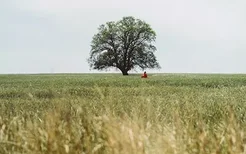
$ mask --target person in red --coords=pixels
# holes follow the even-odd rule
[[[147,78],[147,75],[146,70],[143,75],[142,74],[141,78]]]

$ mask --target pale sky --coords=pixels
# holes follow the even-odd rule
[[[89,66],[86,60],[89,56],[90,48],[90,43],[100,24],[103,24],[108,21],[116,21],[121,19],[125,16],[132,16],[146,21],[157,33],[156,45],[157,49],[156,55],[162,69],[154,72],[173,73],[246,73],[246,0],[0,0],[0,74],[5,73],[78,73],[95,72],[89,70]]]

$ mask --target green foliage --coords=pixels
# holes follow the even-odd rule
[[[170,154],[199,153],[203,154],[212,153],[245,153],[246,114],[246,79],[244,75],[208,75],[186,74],[159,74],[155,75],[149,74],[149,79],[141,79],[139,75],[131,75],[126,78],[118,74],[59,74],[55,75],[0,75],[0,153],[101,153],[132,153],[147,154],[164,153]]]
[[[125,17],[121,20],[116,22],[108,22],[104,24],[99,27],[99,31],[93,38],[91,45],[91,50],[90,57],[88,61],[90,65],[93,69],[99,69],[97,70],[106,69],[111,67],[115,67],[122,71],[123,75],[128,75],[127,71],[138,68],[144,69],[149,68],[158,68],[160,67],[154,54],[156,47],[152,43],[156,38],[156,34],[150,26],[150,25],[143,21],[132,17]]]

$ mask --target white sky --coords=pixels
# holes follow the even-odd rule
[[[0,0],[0,73],[49,73],[54,72],[58,73],[73,72],[79,73],[90,72],[88,63],[86,61],[89,55],[91,38],[97,31],[99,25],[112,20],[119,20],[124,16],[132,16],[144,20],[150,24],[157,34],[156,46],[158,50],[156,55],[162,67],[158,72],[164,72],[223,73],[246,73],[246,1],[244,0],[143,0]]]

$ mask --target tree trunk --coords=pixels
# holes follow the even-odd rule
[[[123,75],[128,75],[128,71],[126,70],[121,70]]]

